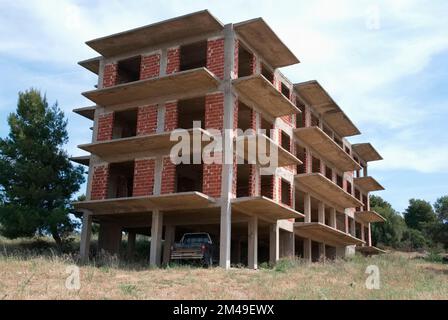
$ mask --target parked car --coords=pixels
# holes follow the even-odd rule
[[[215,247],[209,234],[207,233],[185,233],[181,238],[180,242],[174,244],[171,249],[170,261],[175,261],[179,262],[186,261],[198,261],[203,265],[208,267],[213,265],[213,261],[215,249]]]

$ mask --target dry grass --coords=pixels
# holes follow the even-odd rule
[[[66,267],[73,264],[77,257],[70,255],[58,255],[47,248],[36,251],[35,249],[24,249],[24,244],[13,246],[0,238],[0,299],[448,299],[448,265],[427,262],[423,259],[395,253],[370,258],[356,257],[347,261],[337,261],[329,263],[307,265],[299,261],[281,261],[276,268],[255,271],[244,269],[233,269],[226,271],[219,268],[205,269],[189,267],[177,267],[162,269],[150,269],[141,265],[122,264],[113,259],[107,263],[95,261],[88,265],[80,267],[81,289],[72,291],[65,288],[65,283],[67,276]],[[372,263],[380,268],[381,290],[368,290],[365,286],[366,275],[365,268]]]

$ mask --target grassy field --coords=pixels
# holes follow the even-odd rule
[[[431,262],[421,256],[396,252],[370,258],[359,256],[346,260],[308,265],[298,260],[283,260],[273,269],[263,268],[257,271],[236,268],[226,271],[219,268],[205,269],[185,266],[160,269],[150,269],[143,263],[137,264],[121,263],[113,259],[106,261],[93,261],[88,265],[80,267],[80,290],[68,290],[65,285],[68,276],[67,267],[75,264],[76,258],[74,254],[60,255],[45,241],[31,241],[13,242],[0,239],[0,299],[448,299],[448,265],[437,262]],[[377,265],[380,272],[380,290],[367,290],[365,283],[368,276],[365,272],[368,265]]]

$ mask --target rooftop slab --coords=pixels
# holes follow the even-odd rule
[[[208,10],[204,10],[193,13],[177,17],[152,24],[100,38],[92,40],[86,42],[86,44],[106,58],[138,50],[149,47],[153,47],[163,43],[168,43],[188,38],[222,31],[224,27]]]
[[[260,54],[267,63],[274,68],[279,68],[299,63],[299,60],[279,38],[262,18],[257,18],[234,24],[234,29],[241,38],[249,45]]]

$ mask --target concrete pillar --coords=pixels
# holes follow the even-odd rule
[[[229,163],[229,159],[233,159],[233,135],[227,130],[227,134],[224,135],[223,148],[224,163],[222,167],[221,198],[220,238],[220,266],[226,269],[230,269],[231,237],[231,209],[232,187],[234,168],[233,164]],[[234,125],[234,102],[235,98],[232,89],[232,81],[234,68],[235,36],[233,24],[227,24],[224,28],[224,114],[223,125],[224,129],[232,129]]]
[[[365,228],[364,224],[361,224],[361,240],[365,241]]]
[[[132,258],[134,254],[135,249],[136,237],[136,233],[131,231],[128,232],[127,249],[127,256],[128,258]]]
[[[368,246],[372,246],[371,233],[371,223],[368,223],[368,237],[367,241],[368,240],[367,242]]]
[[[252,216],[254,217],[250,217],[248,224],[248,268],[253,269],[257,269],[258,267],[258,217],[256,216]]]
[[[348,233],[350,232],[349,227],[349,218],[347,214],[344,215],[345,219],[345,233],[349,234]]]
[[[325,224],[325,204],[321,201],[319,201],[318,206],[318,222],[322,224]]]
[[[167,225],[165,229],[165,236],[163,248],[163,256],[162,263],[163,265],[167,265],[170,261],[171,247],[174,243],[175,239],[175,226],[171,225]]]
[[[351,219],[350,232],[352,236],[356,236],[356,224],[354,219]]]
[[[295,240],[294,233],[281,230],[280,233],[281,253],[281,257],[293,257],[295,254]]]
[[[163,219],[163,213],[156,209],[152,213],[151,239],[150,250],[150,266],[160,266],[161,262],[162,237]]]
[[[311,239],[304,239],[303,243],[304,247],[303,249],[304,255],[303,259],[304,258],[307,262],[312,262],[312,243]]]
[[[337,213],[335,208],[331,208],[330,211],[330,226],[333,228],[337,229]]]
[[[279,259],[279,228],[277,223],[269,225],[269,230],[270,239],[269,244],[269,260],[270,264],[275,264]]]
[[[88,212],[84,212],[83,215],[83,219],[81,235],[80,248],[80,254],[81,262],[85,263],[86,262],[87,262],[89,258],[90,246],[91,233],[92,219],[92,215]]]
[[[368,173],[367,164],[364,164],[363,169],[363,176],[366,177],[368,176]]]
[[[110,222],[101,222],[100,225],[98,240],[98,247],[100,251],[104,251],[111,255],[115,255],[119,253],[122,237],[122,232],[121,227],[118,223]]]
[[[304,222],[306,223],[310,223],[311,221],[311,198],[310,194],[306,193],[305,192],[304,199],[304,213],[305,217]]]
[[[323,243],[319,243],[319,261],[321,262],[325,262],[326,260],[326,255],[325,244]]]

